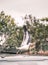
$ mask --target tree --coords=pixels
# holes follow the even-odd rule
[[[40,20],[39,19],[36,19],[36,17],[33,17],[31,18],[31,17],[29,17],[29,15],[27,17],[25,17],[25,21],[26,21],[27,27],[30,30],[30,35],[31,35],[31,42],[34,42],[35,41],[36,42],[36,45],[35,45],[36,46],[35,48],[37,51],[41,50],[41,49],[44,50],[45,49],[45,45],[47,45],[46,49],[48,47],[48,45],[46,44],[47,43],[47,40],[46,39],[48,39],[48,25],[45,26],[43,23],[40,23]],[[47,20],[47,18],[42,18],[41,21]],[[31,24],[30,24],[31,21]],[[28,18],[27,17],[28,17]],[[27,19],[26,18],[27,18]]]
[[[14,40],[13,36],[14,38],[16,35],[16,26],[14,22],[14,18],[13,18],[9,15],[5,15],[4,11],[1,11],[0,16],[0,37],[2,33],[3,36],[4,34],[4,37],[6,40],[4,44],[6,44],[6,43],[11,45],[12,42],[11,40],[15,41]],[[11,42],[11,43],[8,43],[8,41]],[[13,45],[14,45],[14,44],[13,43]]]

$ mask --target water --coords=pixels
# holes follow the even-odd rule
[[[22,55],[15,55],[17,56],[13,56],[2,58],[0,58],[0,65],[48,65],[48,56],[34,56]]]
[[[0,65],[39,65],[37,63],[33,62],[0,62]]]
[[[1,60],[0,65],[48,65],[48,61],[2,61]]]

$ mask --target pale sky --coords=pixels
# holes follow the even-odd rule
[[[48,0],[0,0],[0,11],[3,11],[1,10],[5,11],[5,13],[9,14],[13,17],[14,17],[16,21],[18,21],[17,24],[18,22],[21,26],[23,23],[21,17],[24,16],[24,15],[29,13],[33,15],[33,16],[40,17],[44,17],[48,16]],[[18,18],[19,18],[20,19],[18,19]]]

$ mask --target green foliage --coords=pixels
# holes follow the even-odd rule
[[[0,37],[2,33],[2,36],[4,33],[6,40],[3,45],[4,50],[5,49],[9,47],[9,48],[14,47],[15,49],[16,46],[20,46],[21,43],[23,38],[23,28],[21,27],[17,27],[15,23],[14,22],[14,18],[13,18],[9,15],[5,15],[4,11],[1,11],[0,16]]]
[[[14,46],[15,47],[15,46],[20,46],[21,43],[23,39],[23,27],[17,27],[16,24],[14,23],[14,19],[10,16],[9,15],[5,15],[4,11],[3,11],[0,13],[0,34],[2,34],[3,35],[4,34],[6,38],[7,35],[8,37],[5,42],[4,45],[7,45],[7,46]],[[24,18],[26,20],[27,28],[30,33],[30,36],[31,36],[31,42],[34,42],[35,41],[36,42],[36,50],[39,51],[40,49],[46,50],[48,46],[47,44],[48,44],[48,40],[45,40],[48,39],[48,25],[45,26],[45,25],[41,24],[41,23],[39,23],[39,20],[37,20],[35,16],[33,21],[33,17],[31,15],[29,15],[28,16],[27,15]],[[48,21],[48,18],[43,18],[41,19],[42,21],[46,20],[46,21]],[[29,20],[28,20],[28,17],[29,17]],[[47,44],[46,43],[47,43]],[[46,46],[45,45],[46,45]]]
[[[44,18],[39,19],[42,21],[48,21],[48,17],[46,17]]]
[[[41,49],[45,50],[46,49],[47,50],[48,45],[47,45],[48,44],[48,40],[46,40],[46,37],[48,39],[48,25],[45,26],[45,25],[39,22],[39,20],[38,20],[34,17],[34,21],[32,16],[32,20],[30,20],[30,18],[24,20],[26,20],[26,23],[29,30],[30,30],[30,35],[31,35],[31,42],[34,42],[35,41],[36,42],[36,50],[39,51]],[[42,18],[41,21],[44,21],[44,20],[48,21],[48,18],[47,17],[46,18]],[[29,22],[28,19],[29,19]],[[30,24],[31,21],[31,24]],[[46,44],[47,41],[47,44]],[[46,47],[45,44],[46,44]],[[26,17],[27,18],[27,17]],[[33,21],[32,20],[33,20]],[[28,22],[27,21],[28,21]]]

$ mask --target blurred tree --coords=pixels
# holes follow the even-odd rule
[[[30,30],[30,35],[31,35],[31,42],[33,42],[36,41],[36,46],[35,49],[38,51],[42,49],[43,50],[46,49],[44,45],[46,45],[46,43],[48,43],[46,39],[48,39],[48,25],[45,26],[44,24],[40,23],[40,20],[39,19],[36,19],[36,17],[32,17],[32,18],[28,16],[31,16],[31,15],[27,15],[27,17],[25,17],[26,20],[25,20],[27,25],[27,27]],[[47,18],[42,18],[41,21],[47,20]],[[30,22],[32,23],[30,24]],[[48,45],[46,47],[48,47]],[[44,49],[43,46],[44,46]],[[27,18],[28,17],[28,18]],[[26,18],[27,18],[27,19]]]

